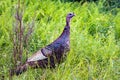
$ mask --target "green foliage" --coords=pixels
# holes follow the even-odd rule
[[[30,39],[29,40],[29,47],[28,45],[29,56],[41,48],[55,40],[61,33],[65,25],[65,18],[67,13],[69,12],[73,12],[77,15],[71,20],[71,33],[70,38],[71,42],[71,49],[65,61],[54,69],[53,70],[49,69],[30,69],[26,72],[19,76],[15,76],[14,75],[13,80],[19,79],[17,80],[41,80],[39,79],[46,80],[86,80],[90,79],[111,80],[116,80],[120,79],[120,46],[120,9],[118,8],[113,8],[117,10],[116,15],[114,15],[111,13],[113,9],[107,12],[101,8],[103,8],[103,3],[101,2],[97,3],[99,4],[85,2],[85,3],[81,5],[80,3],[76,2],[72,3],[72,2],[61,3],[61,1],[60,0],[56,1],[46,0],[26,0],[24,3],[24,0],[21,0],[21,4],[23,4],[24,9],[23,20],[25,24],[30,23],[33,18],[35,15],[35,24],[34,31]],[[13,24],[15,8],[13,8],[17,5],[17,1],[3,0],[1,1],[0,2],[0,55],[0,77],[1,79],[4,75],[5,80],[9,80],[9,69],[11,66],[11,61],[13,54],[12,50],[13,46],[11,38],[11,35],[13,32],[12,28]],[[23,51],[25,56],[25,51]],[[26,60],[24,59],[23,63]]]

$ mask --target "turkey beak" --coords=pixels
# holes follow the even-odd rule
[[[73,11],[73,16],[75,16],[74,12]]]
[[[74,14],[71,16],[74,17],[76,15]]]
[[[75,14],[72,15],[75,16]]]

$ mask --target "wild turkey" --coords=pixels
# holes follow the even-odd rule
[[[15,71],[16,75],[18,75],[25,71],[26,71],[29,66],[33,68],[38,68],[36,67],[45,68],[49,66],[51,67],[49,68],[53,68],[55,67],[55,63],[59,63],[58,64],[62,61],[63,55],[65,53],[69,51],[70,49],[70,37],[69,39],[70,35],[70,20],[74,15],[75,17],[74,13],[69,13],[66,18],[66,25],[61,35],[53,42],[45,47],[41,49],[30,57],[31,58],[28,58],[26,62],[24,62],[26,63],[18,67]]]

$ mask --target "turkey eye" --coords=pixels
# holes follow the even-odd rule
[[[72,15],[71,13],[70,15]]]

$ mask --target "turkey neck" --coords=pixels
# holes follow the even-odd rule
[[[61,36],[63,36],[67,38],[67,35],[69,39],[70,31],[70,18],[66,18],[66,26],[64,28],[63,32]]]
[[[66,20],[66,25],[63,32],[66,32],[68,36],[70,33],[70,18],[67,17]]]
[[[66,20],[66,26],[69,26],[70,28],[70,18],[67,17]]]

